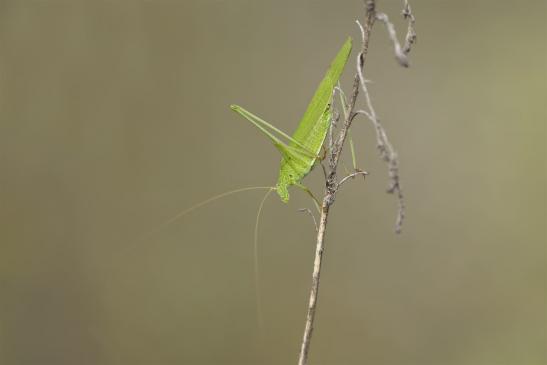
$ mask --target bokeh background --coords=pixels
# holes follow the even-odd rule
[[[248,192],[213,203],[160,230],[155,229],[179,211],[210,196],[237,187],[275,184],[279,159],[277,151],[252,126],[229,110],[229,103],[240,103],[286,131],[292,132],[332,57],[348,35],[360,38],[354,20],[363,16],[362,1],[298,1],[206,0],[162,1],[0,1],[0,363],[8,365],[55,364],[190,364],[295,364],[303,328],[313,259],[314,231],[310,217],[297,211],[311,205],[305,195],[294,189],[289,206],[274,197],[267,201],[260,229],[260,263],[264,329],[257,326],[253,272],[252,238],[256,209],[264,192]],[[366,72],[376,108],[399,154],[408,215],[402,236],[393,233],[397,201],[386,193],[386,167],[377,157],[373,130],[365,119],[353,124],[359,166],[371,173],[364,184],[360,179],[345,186],[331,212],[324,269],[310,363],[318,365],[363,364],[388,365],[546,365],[546,66],[546,1],[413,1],[418,37],[410,70],[397,67],[384,27],[375,27]],[[384,0],[377,6],[391,16],[402,35],[401,2]],[[322,176],[319,169],[305,180],[320,195]],[[349,90],[354,69],[354,57],[342,83]]]

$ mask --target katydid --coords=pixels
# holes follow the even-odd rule
[[[301,180],[313,169],[325,140],[330,127],[332,114],[331,105],[332,95],[345,66],[352,48],[352,40],[348,38],[334,59],[309,104],[297,128],[291,137],[266,121],[237,105],[231,105],[231,108],[255,125],[263,134],[267,136],[282,155],[278,180],[275,187],[250,187],[233,190],[218,195],[201,202],[181,212],[163,224],[160,228],[164,227],[194,210],[226,196],[245,191],[263,189],[268,190],[260,204],[257,214],[254,232],[254,265],[259,327],[262,328],[262,320],[260,298],[258,287],[258,225],[264,202],[271,191],[275,190],[283,202],[288,202],[289,198],[288,186],[294,185],[304,190],[313,198],[316,208],[320,210],[319,203],[308,188],[301,184]],[[281,138],[285,139],[288,143],[283,142]]]
[[[276,190],[283,202],[288,202],[289,198],[288,188],[291,184],[300,187],[313,196],[308,188],[299,183],[313,168],[325,139],[330,126],[331,116],[331,105],[332,91],[336,86],[350,54],[352,45],[352,39],[348,38],[334,59],[309,104],[305,113],[292,137],[286,134],[277,128],[241,107],[236,105],[231,105],[232,109],[248,120],[269,138],[282,155],[281,163],[278,181],[276,187],[250,187],[237,189],[219,194],[203,201],[181,212],[162,224],[159,228],[163,227],[198,208],[230,195],[246,191],[263,189]],[[290,142],[287,144],[273,134],[273,131]]]
[[[294,185],[301,188],[313,196],[310,190],[299,183],[314,167],[330,126],[332,112],[330,103],[333,90],[336,86],[350,54],[352,45],[351,38],[348,38],[338,53],[316,91],[305,113],[292,137],[283,132],[267,122],[237,105],[232,105],[231,108],[255,125],[263,134],[269,138],[282,155],[279,177],[275,189],[283,202],[288,202],[289,198],[288,186]],[[279,137],[275,136],[273,132],[288,140],[288,144],[284,143]],[[317,200],[313,198],[317,205]]]

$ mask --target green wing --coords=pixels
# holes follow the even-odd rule
[[[305,112],[296,130],[292,136],[293,139],[305,145],[309,150],[318,154],[325,138],[328,128],[328,123],[319,124],[332,96],[332,92],[338,81],[343,71],[352,48],[352,39],[348,38],[331,64],[326,74],[318,87]]]
[[[309,151],[313,157],[296,156],[296,160],[284,155],[281,164],[277,188],[278,193],[283,201],[287,202],[289,198],[288,190],[288,186],[298,183],[310,172],[315,162],[326,137],[330,124],[331,119],[330,102],[332,95],[332,91],[337,84],[349,57],[352,46],[352,39],[348,38],[334,59],[309,104],[305,113],[292,137],[289,146],[296,147],[303,145],[307,151]]]
[[[333,91],[344,68],[351,51],[352,43],[351,38],[348,38],[333,61],[310,102],[305,113],[292,137],[283,132],[254,114],[237,105],[231,105],[232,109],[248,120],[270,139],[282,155],[282,158],[278,182],[276,187],[278,195],[285,202],[289,200],[288,186],[298,184],[311,170],[314,165],[326,136],[331,120],[330,101]],[[284,142],[278,137],[274,133],[286,139],[288,144]]]

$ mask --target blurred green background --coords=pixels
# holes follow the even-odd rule
[[[295,364],[303,329],[314,251],[314,230],[310,218],[296,210],[311,205],[305,195],[293,189],[289,206],[272,197],[266,204],[260,231],[261,290],[265,320],[262,335],[257,327],[253,273],[252,237],[256,209],[263,192],[250,192],[218,201],[153,234],[147,234],[181,210],[212,195],[243,186],[274,184],[277,178],[278,152],[248,123],[229,110],[229,103],[240,103],[286,131],[293,131],[326,67],[347,35],[360,37],[354,20],[363,16],[362,1],[254,1],[250,0],[130,1],[3,1],[0,5],[0,364],[192,364]],[[365,185],[359,180],[345,186],[332,210],[316,326],[311,351],[310,364],[442,365],[546,365],[546,66],[546,1],[416,1],[411,2],[417,18],[418,42],[412,54],[410,70],[396,66],[384,27],[375,27],[366,72],[376,108],[400,156],[408,217],[401,237],[393,233],[397,201],[386,193],[386,167],[377,157],[373,130],[365,119],[354,124],[359,165],[370,173]],[[377,5],[394,19],[401,37],[406,24],[400,18],[401,2],[384,0]],[[322,175],[318,169],[305,181],[320,194]],[[342,83],[349,92],[354,66],[354,57]]]

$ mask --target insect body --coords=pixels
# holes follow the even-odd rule
[[[252,123],[269,138],[282,155],[279,177],[275,189],[283,202],[288,202],[289,198],[288,187],[292,185],[300,187],[313,196],[308,188],[299,183],[311,170],[314,166],[326,137],[330,125],[331,117],[330,101],[332,96],[332,92],[337,83],[344,68],[352,48],[352,40],[348,38],[334,59],[309,104],[296,130],[291,137],[267,122],[237,105],[232,105],[231,108]],[[287,140],[288,144],[283,142],[275,133]]]
[[[155,232],[194,210],[224,197],[246,191],[264,189],[268,191],[261,202],[257,213],[254,236],[254,247],[255,279],[257,299],[258,321],[261,328],[261,305],[258,285],[259,281],[258,272],[258,225],[262,208],[267,197],[272,190],[276,190],[279,196],[283,202],[288,202],[289,198],[288,186],[294,185],[306,191],[314,200],[317,209],[319,210],[319,203],[308,188],[299,182],[311,171],[319,157],[320,152],[330,126],[332,112],[330,104],[333,90],[337,83],[348,59],[352,45],[351,38],[348,38],[334,59],[311,100],[295,132],[290,136],[264,120],[241,107],[233,104],[231,108],[248,120],[269,138],[282,155],[278,181],[275,187],[264,186],[242,188],[222,193],[201,202],[179,213],[164,223],[151,233]],[[284,142],[282,138],[289,143]]]

